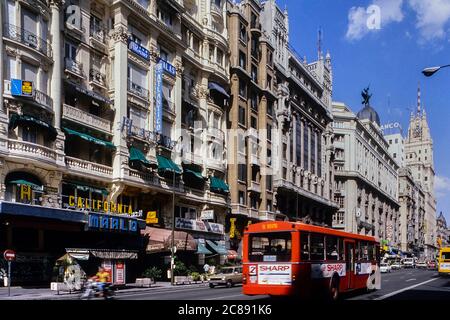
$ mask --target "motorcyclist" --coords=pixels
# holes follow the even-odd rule
[[[107,283],[111,282],[110,278],[110,274],[102,267],[100,267],[99,266],[98,271],[95,276],[91,277],[91,279],[95,281],[97,285],[100,290],[100,296],[103,296],[104,294],[105,287]]]

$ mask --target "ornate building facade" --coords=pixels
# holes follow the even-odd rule
[[[381,133],[379,116],[373,108],[368,104],[357,114],[353,113],[345,104],[333,102],[333,121],[335,155],[334,164],[335,201],[339,204],[339,210],[333,217],[333,227],[350,232],[375,236],[388,242],[391,246],[400,247],[400,224],[399,205],[397,198],[398,165],[388,151],[388,144]]]
[[[185,256],[191,264],[203,263],[205,254],[225,257],[224,224],[229,205],[226,178],[226,137],[224,133],[228,101],[229,67],[225,1],[127,0],[110,2],[81,0],[59,1],[34,0],[24,1],[8,0],[1,3],[1,20],[0,72],[2,97],[0,101],[0,159],[2,163],[0,174],[0,248],[14,248],[23,261],[33,261],[35,268],[45,270],[32,281],[49,281],[52,263],[65,252],[80,251],[114,269],[118,265],[128,264],[127,271],[136,274],[139,268],[133,260],[156,252],[155,264],[167,263],[170,229],[174,225],[179,258]],[[142,235],[148,244],[141,255]],[[121,249],[127,249],[127,254],[117,254]],[[204,243],[211,243],[207,250]]]
[[[434,184],[435,174],[434,167],[433,144],[430,129],[428,125],[425,109],[421,105],[420,87],[418,90],[417,112],[411,114],[407,137],[405,141],[405,163],[407,167],[411,169],[414,180],[421,184],[425,193],[425,215],[424,219],[425,247],[425,256],[430,259],[434,258],[436,251],[436,201],[434,191]]]

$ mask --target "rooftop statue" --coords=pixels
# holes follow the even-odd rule
[[[363,89],[363,91],[361,93],[363,99],[362,103],[366,106],[369,106],[370,104],[370,100],[372,96],[372,94],[369,94],[369,85],[367,88]]]

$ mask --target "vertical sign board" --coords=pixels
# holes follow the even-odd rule
[[[155,88],[156,92],[155,96],[156,100],[155,115],[155,132],[158,134],[162,134],[162,114],[163,112],[162,107],[163,99],[162,94],[163,96],[162,90],[163,82],[162,84],[163,74],[163,67],[162,63],[158,63],[155,68],[156,83]]]
[[[114,280],[114,284],[125,284],[125,263],[122,261],[119,260],[115,262],[115,273],[114,271],[115,276]]]

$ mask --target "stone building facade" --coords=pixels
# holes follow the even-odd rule
[[[381,133],[379,117],[375,110],[369,106],[364,107],[358,114],[353,113],[349,107],[342,103],[333,102],[333,114],[334,120],[333,124],[335,153],[334,166],[335,200],[339,206],[339,210],[333,217],[333,227],[350,232],[375,236],[382,240],[386,240],[391,246],[399,248],[400,244],[400,221],[397,184],[398,176],[397,171],[399,167],[388,151],[388,144]]]

